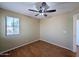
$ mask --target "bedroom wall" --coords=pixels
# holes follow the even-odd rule
[[[54,44],[58,46],[68,49],[74,52],[76,52],[76,50],[74,50],[76,45],[75,45],[77,43],[75,41],[76,38],[75,38],[75,34],[73,34],[73,26],[74,24],[73,24],[73,17],[75,14],[79,13],[79,8],[72,11],[71,12],[67,12],[63,14],[60,14],[60,15],[56,15],[46,19],[42,19],[40,20],[40,39],[48,42],[52,44]],[[75,39],[74,38],[75,38]]]
[[[68,14],[64,14],[62,15],[54,16],[48,19],[42,20],[40,22],[40,38],[43,40],[47,41],[47,42],[55,44],[59,46],[68,48],[72,49],[72,43],[73,45],[72,39],[73,41],[72,34],[72,22],[73,24],[72,19],[68,18]],[[70,27],[70,28],[69,29],[69,27]],[[70,32],[70,30],[71,30],[71,31]]]
[[[6,10],[0,9],[0,52],[13,48],[19,46],[23,44],[25,44],[29,42],[38,40],[39,36],[40,36],[39,31],[39,27],[40,29],[39,24],[41,22],[37,19],[32,18],[24,15],[13,12]],[[5,16],[10,16],[19,17],[20,21],[20,35],[12,36],[5,36]]]

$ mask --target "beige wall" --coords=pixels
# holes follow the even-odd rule
[[[40,39],[48,42],[52,44],[54,44],[64,48],[66,48],[75,52],[74,48],[75,50],[74,45],[75,47],[75,39],[72,37],[75,37],[75,34],[73,34],[73,16],[78,13],[79,13],[79,9],[77,9],[70,12],[67,12],[63,14],[52,16],[51,18],[43,19],[40,20]]]
[[[60,46],[63,47],[72,49],[72,45],[74,43],[70,41],[74,40],[72,38],[72,33],[71,35],[72,31],[71,28],[72,30],[72,19],[68,18],[68,14],[62,14],[64,15],[53,16],[52,18],[43,20],[40,21],[40,37],[41,39],[49,42]],[[69,27],[70,27],[70,28],[69,29]],[[71,31],[70,32],[70,30],[71,30]]]
[[[27,16],[26,16],[16,13],[9,11],[1,9],[0,10],[0,51],[4,51],[8,49],[16,47],[22,44],[26,44],[26,43],[31,41],[38,40],[40,34],[39,33],[39,27],[40,29],[39,25],[40,21],[37,19],[31,18]],[[12,36],[5,36],[5,16],[8,16],[19,17],[20,21],[20,35]]]

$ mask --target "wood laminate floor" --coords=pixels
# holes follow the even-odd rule
[[[29,44],[24,46],[11,51],[4,53],[4,54],[8,53],[10,57],[68,57],[75,56],[75,53],[72,52],[66,49],[59,47],[55,45],[50,44],[46,42],[42,41],[39,40],[39,41]]]

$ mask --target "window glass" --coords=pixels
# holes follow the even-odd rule
[[[7,21],[6,22],[7,28],[6,26],[7,31],[7,35],[10,35],[19,34],[19,18],[16,18],[7,16],[6,19]]]

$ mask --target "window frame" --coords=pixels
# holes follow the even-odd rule
[[[13,36],[20,35],[20,18],[19,17],[9,16],[5,16],[5,36]],[[14,20],[14,18],[18,18],[19,20],[19,34],[15,34],[7,35],[7,17],[12,17]]]

